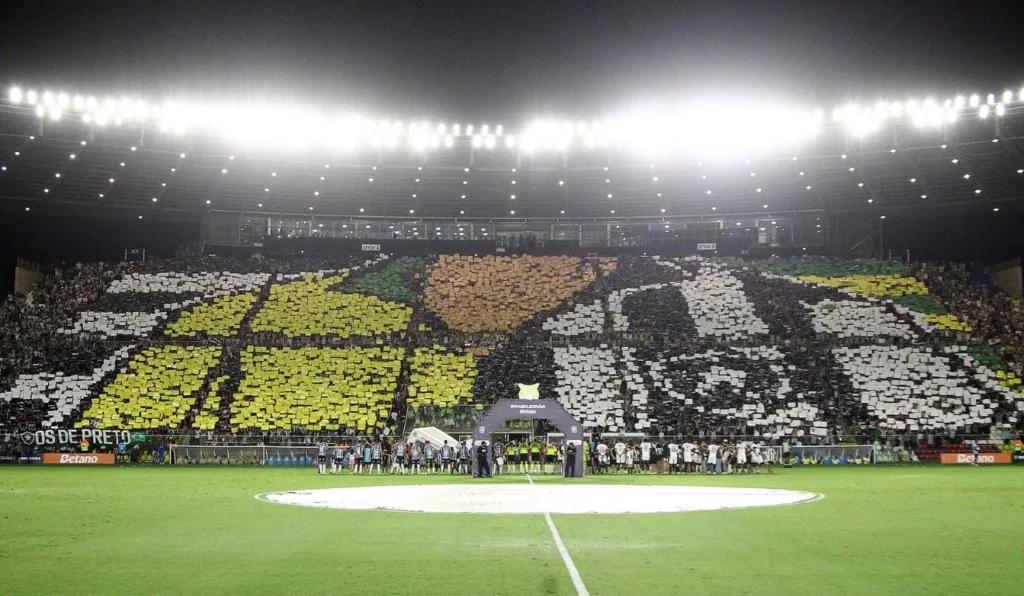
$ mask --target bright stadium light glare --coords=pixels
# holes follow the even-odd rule
[[[21,103],[24,96],[23,92],[20,87],[14,86],[10,88],[8,96],[11,103],[16,105]]]
[[[996,116],[1001,117],[1005,115],[1006,109],[1005,104],[1001,103],[997,103],[995,107],[995,112]]]
[[[978,114],[980,119],[986,119],[989,115],[990,111],[990,107],[986,104],[981,106]]]
[[[482,144],[482,140],[480,136],[478,135],[473,135],[472,139],[472,143],[471,143],[473,148],[480,148]]]
[[[958,94],[953,102],[953,106],[957,109],[962,109],[966,104],[966,100],[964,96]]]
[[[36,91],[29,89],[25,94],[25,98],[26,102],[30,105],[35,105],[38,101],[38,96]]]
[[[67,93],[62,92],[57,95],[57,105],[63,110],[67,109],[70,104],[70,99]]]
[[[1012,102],[1013,98],[1013,92],[1010,90],[1005,90],[1002,96],[1002,102],[1004,103],[1008,103]]]
[[[516,137],[513,135],[507,135],[509,136],[505,137],[506,142],[506,146],[507,148],[512,149],[516,147]]]
[[[969,99],[968,105],[972,108],[977,108],[980,104],[980,97],[976,94],[972,94]]]
[[[83,96],[79,95],[75,95],[72,101],[72,106],[75,111],[81,111],[85,109],[85,100]]]
[[[45,106],[41,105],[37,105],[35,109],[35,114],[36,112],[37,117],[41,118],[45,117],[46,113],[46,109]]]

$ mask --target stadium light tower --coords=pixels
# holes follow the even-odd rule
[[[20,87],[16,86],[12,86],[9,91],[9,99],[11,103],[17,105],[21,103],[23,99],[24,94]]]

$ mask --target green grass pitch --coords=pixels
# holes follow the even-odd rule
[[[497,595],[576,594],[542,515],[452,515],[303,508],[256,501],[254,494],[286,490],[393,483],[473,482],[442,477],[318,477],[313,469],[257,468],[64,468],[0,467],[0,593],[7,595],[72,594],[166,594]],[[774,475],[727,477],[586,477],[581,483],[664,483],[793,489],[824,493],[824,500],[790,506],[708,512],[637,515],[553,515],[554,521],[591,595],[766,594],[908,594],[1023,594],[1021,564],[1024,559],[1024,468],[915,466],[777,470]],[[527,482],[522,476],[477,482]],[[559,478],[539,478],[537,482],[566,482]]]

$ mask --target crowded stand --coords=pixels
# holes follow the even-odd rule
[[[974,335],[980,341],[999,346],[1002,358],[1018,376],[1024,374],[1024,301],[1018,297],[1014,297],[1000,291],[989,282],[984,274],[965,264],[948,262],[934,263],[913,263],[912,274],[928,287],[948,310],[971,327]]]
[[[630,433],[656,437],[665,461],[670,445],[708,441],[751,441],[750,445],[827,444],[894,436],[998,434],[1020,430],[1024,401],[1018,363],[984,344],[996,337],[1002,346],[1017,346],[1016,326],[995,329],[1016,312],[991,314],[1016,300],[969,285],[961,267],[874,260],[772,259],[762,261],[629,255],[595,258],[522,254],[503,256],[441,255],[427,257],[349,256],[282,259],[202,257],[140,263],[77,265],[43,279],[29,297],[9,297],[0,308],[0,339],[3,343],[0,430],[12,432],[54,428],[124,429],[179,436],[238,436],[254,441],[372,436],[400,438],[418,425],[417,411],[486,406],[516,395],[519,384],[538,384],[539,397],[557,400],[594,435]]]

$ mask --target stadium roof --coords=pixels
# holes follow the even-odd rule
[[[328,117],[294,106],[169,102],[156,106],[136,98],[106,99],[12,87],[0,109],[0,204],[13,209],[111,209],[132,213],[202,213],[209,209],[398,217],[419,216],[458,217],[645,217],[665,215],[714,215],[814,209],[884,213],[954,207],[989,211],[1013,207],[1024,193],[1024,89],[948,97],[801,109],[726,101],[666,107],[584,122],[544,119],[520,125],[429,123],[349,116]]]

